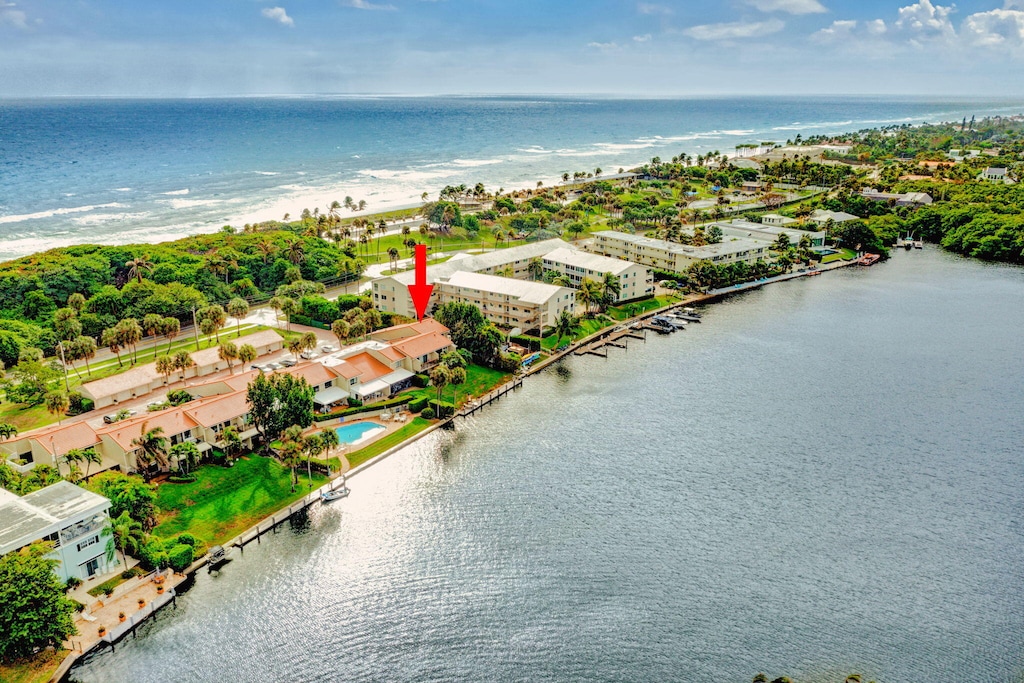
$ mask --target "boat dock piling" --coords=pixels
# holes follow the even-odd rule
[[[510,392],[519,389],[523,384],[523,377],[521,375],[483,396],[468,403],[459,411],[453,417],[468,417]]]

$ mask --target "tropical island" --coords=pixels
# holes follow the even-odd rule
[[[1024,263],[1023,124],[1014,118],[949,125],[896,127],[737,149],[735,154],[655,159],[630,171],[567,173],[557,187],[490,193],[482,185],[447,187],[420,208],[365,218],[342,218],[342,204],[302,213],[299,220],[249,225],[159,245],[83,246],[58,249],[0,264],[0,357],[4,370],[0,411],[0,507],[4,622],[20,626],[0,634],[0,659],[16,663],[11,680],[29,680],[38,661],[53,662],[75,633],[95,644],[118,624],[89,622],[103,598],[172,584],[212,547],[222,545],[340,475],[447,421],[462,407],[568,349],[564,346],[674,304],[697,302],[729,288],[857,261],[865,252],[884,258],[891,247],[922,240],[966,256],[1010,263]],[[412,249],[426,243],[435,291],[430,318],[414,321],[407,296]],[[46,620],[24,607],[44,604]]]

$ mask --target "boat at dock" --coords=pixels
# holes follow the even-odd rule
[[[346,497],[351,493],[343,476],[340,488],[328,490],[321,493],[321,502],[326,504]]]

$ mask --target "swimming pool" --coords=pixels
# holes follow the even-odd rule
[[[347,424],[336,428],[340,443],[353,445],[360,443],[381,432],[385,431],[385,427],[377,423],[371,422],[356,422],[358,423]]]

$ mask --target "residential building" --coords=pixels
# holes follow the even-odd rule
[[[608,272],[614,275],[619,279],[620,291],[615,303],[633,300],[653,295],[654,291],[654,279],[650,268],[628,261],[569,248],[559,248],[542,257],[542,265],[546,271],[554,271],[567,278],[574,288],[578,288],[583,278],[600,282]]]
[[[745,238],[774,244],[778,240],[779,236],[785,234],[791,244],[796,245],[806,236],[810,239],[812,247],[823,246],[826,233],[819,231],[803,230],[753,222],[742,219],[734,219],[730,221],[718,222],[711,225],[719,228],[725,238]]]
[[[455,301],[471,303],[477,306],[486,318],[497,325],[508,328],[518,327],[525,331],[542,330],[552,327],[560,313],[564,311],[575,312],[576,292],[571,288],[476,273],[459,271],[435,283],[435,289],[439,304]]]
[[[155,362],[146,364],[106,378],[83,384],[80,389],[81,393],[92,401],[97,409],[103,409],[147,394],[160,388],[182,376],[178,372],[166,377],[157,372]],[[183,373],[185,378],[206,376],[228,368],[227,363],[219,358],[219,349],[215,346],[190,353],[195,365]],[[279,334],[272,330],[264,330],[237,340],[237,345],[248,344],[255,348],[259,357],[283,349],[283,340]]]
[[[860,217],[841,211],[835,212],[828,210],[816,209],[807,218],[808,221],[819,225],[824,225],[830,220],[836,225],[851,221],[860,220]]]
[[[74,577],[85,580],[113,569],[117,563],[107,561],[107,545],[109,538],[103,532],[109,525],[110,500],[64,480],[21,497],[0,488],[0,556],[16,551],[37,541],[47,541],[54,547],[46,556],[59,562],[54,570],[63,582]]]
[[[917,207],[929,205],[934,201],[929,194],[922,192],[896,193],[889,193],[881,192],[874,188],[866,188],[861,192],[861,196],[872,201],[883,202],[891,202],[895,205],[900,206]]]
[[[552,239],[505,249],[499,249],[479,255],[458,255],[445,262],[427,267],[427,283],[435,283],[460,271],[525,279],[529,277],[531,262],[556,249],[569,246],[568,242],[558,239]],[[415,273],[412,270],[374,279],[371,285],[375,307],[382,311],[395,313],[412,318],[417,316],[407,287],[415,282]],[[438,304],[438,292],[436,286],[428,307]]]
[[[783,227],[794,224],[798,222],[796,219],[777,214],[771,213],[770,214],[766,214],[761,217],[761,223],[765,225]]]
[[[701,246],[684,245],[659,239],[615,231],[601,231],[595,233],[590,249],[596,253],[615,258],[629,260],[663,270],[678,272],[685,272],[692,265],[702,260],[708,260],[718,264],[726,264],[741,261],[752,264],[759,260],[768,260],[772,257],[769,244],[764,241],[740,237],[733,237],[716,244]]]
[[[1007,174],[1007,168],[1003,167],[988,167],[982,171],[978,178],[982,180],[993,182],[1005,183],[1009,181]]]

